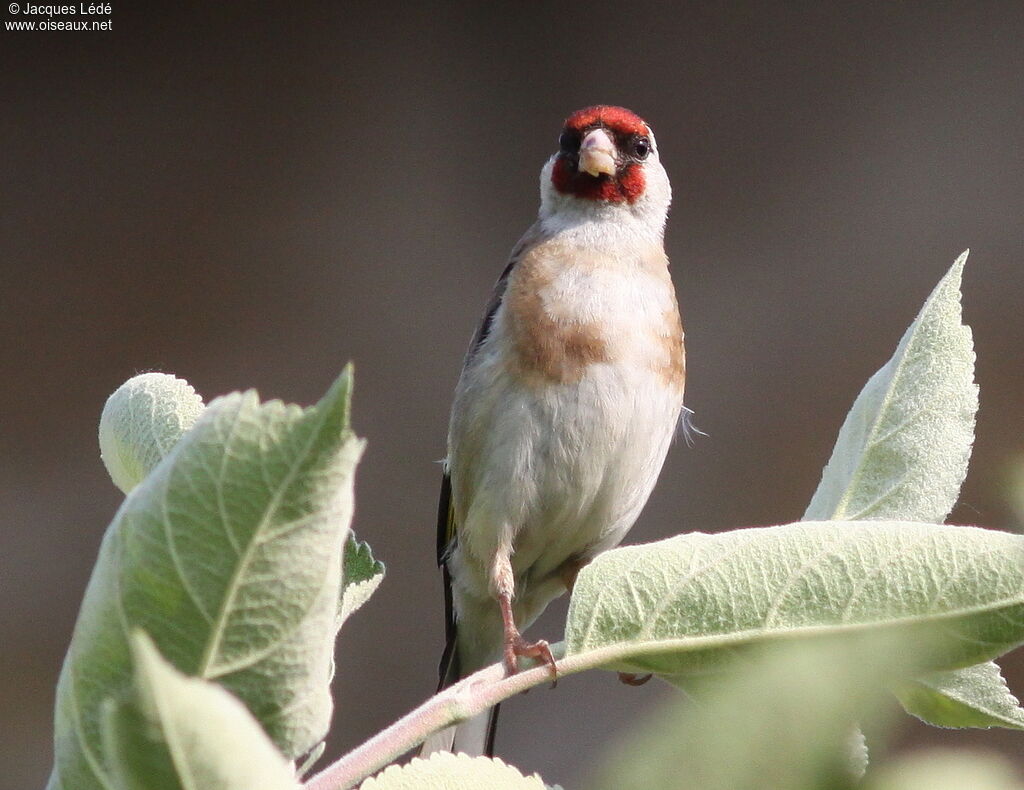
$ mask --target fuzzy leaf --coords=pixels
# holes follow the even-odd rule
[[[105,704],[102,728],[104,752],[115,790],[299,790],[290,766],[242,704],[216,684],[184,676],[163,659],[152,642],[140,631],[130,639],[135,672],[133,693],[127,702]]]
[[[482,787],[491,790],[561,790],[557,786],[548,788],[536,774],[526,777],[515,768],[496,758],[472,757],[462,754],[438,752],[426,759],[415,758],[405,765],[391,765],[376,776],[368,778],[360,785],[359,790],[477,790]]]
[[[951,672],[932,673],[917,679],[898,690],[897,695],[904,708],[913,715],[934,726],[953,728],[975,727],[980,728],[1001,727],[1013,729],[1024,729],[1024,710],[1017,699],[1009,690],[998,666],[990,661],[982,664]]]
[[[164,373],[153,372],[138,375],[125,382],[106,401],[99,423],[99,440],[102,459],[114,483],[125,493],[136,487],[195,423],[204,409],[203,400],[186,381]]]
[[[967,253],[963,253],[940,282],[901,341],[892,359],[868,381],[847,417],[805,519],[899,519],[942,522],[954,506],[968,466],[979,393],[973,379],[974,356],[969,327],[961,325],[960,284]],[[988,723],[991,704],[1010,698],[1014,710],[1020,711],[994,663],[960,670],[967,674],[959,679],[956,672],[942,673],[940,682],[923,681],[901,694],[900,699],[917,707],[908,711],[931,723],[951,719],[965,723],[939,726],[995,726]],[[1002,704],[1000,721],[1010,712]]]
[[[694,679],[701,688],[699,705],[684,699],[673,700],[615,738],[597,782],[590,785],[597,790],[616,790],[620,788],[718,790],[853,790],[863,772],[863,764],[851,762],[851,723],[860,719],[884,730],[893,708],[884,689],[889,681],[914,671],[918,651],[894,634],[880,635],[856,645],[817,642],[782,642],[750,653],[742,671]]]
[[[125,687],[132,671],[127,636],[136,627],[148,633],[164,657],[183,673],[219,683],[244,702],[288,759],[298,757],[323,738],[333,711],[329,687],[343,550],[351,516],[353,471],[364,445],[348,428],[350,377],[347,370],[317,405],[305,410],[273,401],[261,405],[255,393],[233,394],[213,401],[195,425],[123,503],[106,534],[81,609],[57,690],[55,768],[48,787],[85,790],[109,785],[99,748],[100,703]]]
[[[903,522],[829,522],[810,522],[708,535],[697,532],[646,545],[626,547],[603,553],[580,573],[570,604],[566,633],[566,655],[593,653],[588,661],[626,672],[652,672],[669,676],[720,670],[738,649],[783,638],[840,637],[893,629],[926,635],[938,630],[946,637],[927,669],[937,671],[972,665],[995,657],[1024,641],[1024,537],[984,529]]]
[[[864,790],[1024,790],[1024,784],[1011,763],[1002,756],[983,752],[972,752],[961,750],[934,750],[913,754],[883,766],[872,774],[868,782],[863,785]]]
[[[941,524],[958,498],[970,456],[979,391],[973,380],[974,355],[970,329],[961,323],[960,283],[968,252],[963,253],[939,283],[900,342],[893,357],[869,380],[855,401],[839,433],[833,452],[804,518],[808,520],[910,519]]]
[[[345,545],[342,576],[343,582],[337,624],[339,628],[349,616],[363,605],[377,589],[384,577],[385,567],[383,563],[374,559],[370,546],[366,543],[357,540],[354,533],[350,533]]]

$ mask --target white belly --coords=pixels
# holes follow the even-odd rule
[[[516,576],[541,580],[570,558],[587,559],[619,543],[634,523],[654,487],[676,427],[681,405],[678,395],[669,391],[657,377],[646,371],[623,370],[604,365],[594,365],[571,395],[561,395],[555,408],[541,409],[536,448],[546,460],[536,468],[537,495],[530,517],[525,519],[515,537],[512,563]]]
[[[487,565],[495,553],[509,548],[519,596],[531,585],[542,583],[569,558],[587,559],[619,543],[634,522],[653,489],[676,428],[682,404],[682,392],[667,386],[656,373],[636,365],[593,364],[577,383],[547,386],[540,393],[483,364],[479,374],[491,383],[466,400],[466,433],[454,432],[449,465],[455,493],[462,496],[459,518],[460,563],[469,573],[480,596],[487,596]]]

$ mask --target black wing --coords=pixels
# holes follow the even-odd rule
[[[514,250],[510,261],[504,269],[495,286],[481,322],[471,341],[464,364],[464,369],[469,364],[490,333],[495,315],[502,302],[506,289],[509,276],[521,256],[526,236]],[[443,476],[439,500],[437,519],[437,564],[443,567],[457,537],[457,530],[451,498],[451,481],[447,470]],[[450,605],[445,607],[449,615],[445,621],[451,621]],[[449,586],[446,582],[446,602],[450,595]]]
[[[452,596],[451,577],[446,561],[457,541],[457,527],[453,508],[450,476],[446,469],[443,475],[438,503],[436,555],[438,565],[442,568],[445,606],[445,627],[446,645],[439,666],[439,691],[461,678],[457,649],[457,625]],[[508,277],[518,258],[519,247],[502,273],[487,305],[483,319],[471,342],[464,366],[468,365],[490,333],[494,317],[505,293]]]
[[[471,360],[490,333],[495,315],[503,300],[509,275],[518,261],[518,255],[514,255],[503,271],[494,288],[491,298],[486,306],[484,316],[480,325],[473,337],[467,354],[466,363]]]

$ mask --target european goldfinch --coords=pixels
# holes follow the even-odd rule
[[[441,666],[441,688],[499,659],[514,674],[520,655],[553,663],[546,641],[528,642],[520,634],[552,600],[572,588],[578,570],[599,553],[618,544],[636,520],[655,484],[682,413],[685,372],[683,330],[662,237],[672,192],[650,126],[624,108],[601,105],[580,110],[565,120],[557,151],[542,168],[540,217],[515,247],[470,346],[455,393],[439,509],[438,558],[445,574],[447,643]],[[430,738],[423,752],[446,749],[474,754],[492,753],[495,710]]]

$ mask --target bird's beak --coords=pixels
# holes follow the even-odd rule
[[[595,177],[601,174],[614,175],[616,171],[616,149],[613,142],[605,130],[601,128],[597,128],[588,133],[582,142],[580,149],[578,170]]]

